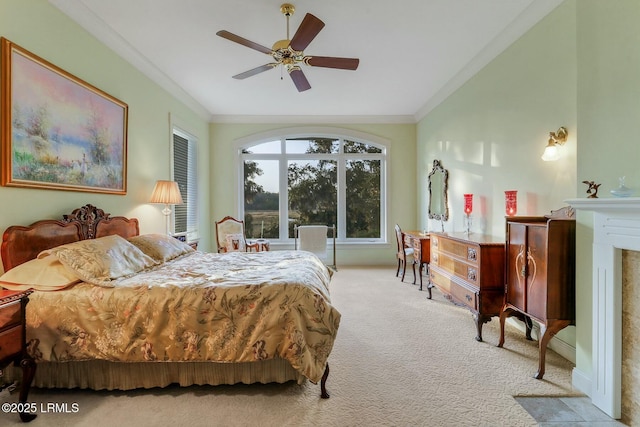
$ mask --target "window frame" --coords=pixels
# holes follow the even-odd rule
[[[175,221],[176,208],[172,209],[171,218],[171,227],[172,235],[188,243],[193,243],[199,241],[199,216],[198,173],[198,139],[192,134],[174,124],[171,129],[170,157],[171,167],[171,179],[175,181],[175,163],[174,159],[175,151],[175,135],[186,140],[187,140],[188,149],[187,172],[187,187],[193,191],[189,192],[187,198],[183,197],[183,201],[187,208],[187,220],[186,231],[182,232],[176,233],[176,219]]]
[[[244,218],[244,160],[274,160],[279,162],[279,236],[288,236],[284,239],[269,239],[276,244],[292,244],[294,239],[289,237],[287,220],[288,204],[287,165],[289,160],[310,160],[329,159],[337,161],[338,209],[338,216],[336,244],[342,246],[347,246],[351,244],[359,246],[387,244],[387,204],[388,172],[390,153],[390,144],[388,140],[370,134],[342,129],[321,128],[297,128],[272,131],[236,140],[234,146],[237,159],[237,165],[236,194],[238,195],[237,206],[238,217]],[[345,189],[346,175],[346,164],[348,160],[380,160],[380,238],[346,238],[346,193]],[[286,140],[297,138],[329,138],[339,140],[339,153],[286,153]],[[344,140],[371,145],[380,149],[382,153],[343,153]],[[242,153],[243,150],[249,150],[256,145],[277,140],[280,142],[280,153]]]

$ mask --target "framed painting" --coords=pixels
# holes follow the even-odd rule
[[[35,55],[6,39],[1,37],[0,113],[1,163],[1,182],[2,186],[26,187],[126,195],[128,105]]]

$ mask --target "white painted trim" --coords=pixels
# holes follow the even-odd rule
[[[635,198],[575,199],[565,200],[574,208],[594,212],[593,230],[592,335],[592,386],[590,395],[593,403],[611,417],[619,419],[621,415],[622,319],[622,277],[621,250],[629,250],[640,251],[640,198]]]
[[[575,389],[591,397],[592,381],[590,376],[574,367],[572,371],[572,384]]]
[[[101,19],[92,12],[81,0],[49,0],[50,3],[72,19],[98,40],[136,68],[142,73],[194,111],[201,119],[206,120],[210,119],[210,114],[204,106],[197,101],[137,50],[126,40],[118,34]]]
[[[428,100],[425,105],[416,112],[414,121],[418,122],[445,100],[464,84],[498,56],[543,18],[561,4],[565,0],[535,0],[513,21],[497,36],[477,55],[455,75],[433,96]]]
[[[275,123],[300,124],[322,124],[326,123],[343,124],[351,124],[355,123],[368,124],[415,124],[416,120],[414,116],[408,115],[392,115],[388,116],[376,115],[371,116],[351,115],[338,116],[320,115],[303,115],[299,116],[291,115],[280,116],[270,115],[212,115],[209,120],[213,123],[234,123],[271,124]]]

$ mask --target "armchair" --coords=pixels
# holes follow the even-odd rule
[[[215,221],[216,231],[216,240],[218,253],[234,252],[235,251],[248,252],[252,250],[258,250],[258,244],[253,242],[247,242],[245,235],[244,221],[236,219],[230,216],[226,216],[219,221]]]

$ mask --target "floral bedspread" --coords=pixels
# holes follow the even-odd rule
[[[98,359],[127,362],[154,361],[192,361],[247,362],[280,357],[289,361],[294,368],[313,382],[320,381],[340,323],[340,314],[331,304],[328,289],[331,274],[321,261],[311,253],[299,251],[273,251],[271,252],[222,254],[195,252],[114,282],[115,287],[103,287],[82,282],[64,290],[52,292],[36,292],[31,295],[27,311],[27,338],[31,355],[38,361],[72,361]]]

